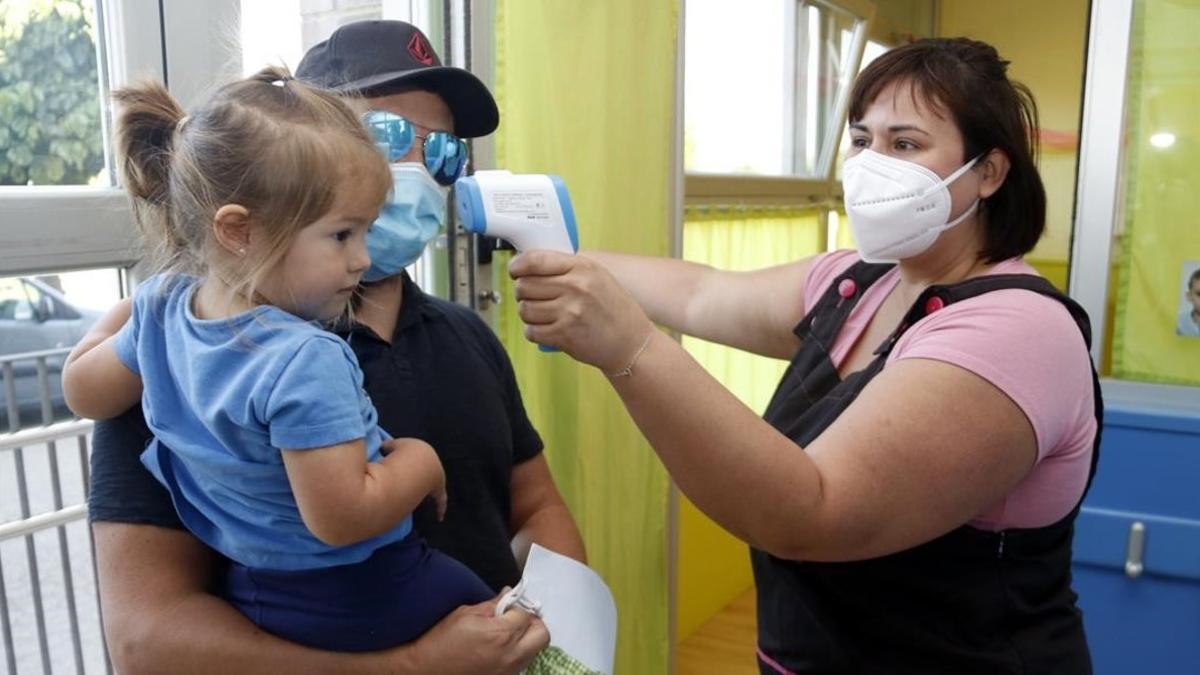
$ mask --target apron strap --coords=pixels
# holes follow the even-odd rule
[[[836,277],[826,289],[815,305],[807,310],[806,314],[794,329],[794,333],[803,341],[810,336],[816,337],[829,350],[846,318],[868,288],[887,272],[893,268],[894,264],[875,264],[858,261]]]
[[[933,285],[924,290],[911,307],[897,329],[875,352],[880,360],[885,360],[901,336],[912,326],[926,316],[950,304],[996,290],[1017,289],[1035,292],[1058,301],[1068,310],[1081,333],[1089,350],[1092,344],[1092,334],[1090,320],[1085,310],[1075,301],[1061,292],[1048,281],[1040,276],[1025,274],[982,275],[953,285]],[[1098,375],[1093,364],[1092,369],[1094,400],[1094,414],[1097,424],[1097,428],[1088,478],[1080,504],[1090,488],[1098,466],[1100,438],[1103,427],[1104,413],[1102,392]],[[1079,509],[1078,504],[1069,518]]]

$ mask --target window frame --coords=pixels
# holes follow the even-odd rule
[[[135,262],[136,237],[132,223],[132,213],[126,197],[118,185],[104,187],[72,186],[0,186],[0,277],[60,270],[127,266]],[[96,0],[98,67],[98,96],[102,96],[101,105],[104,136],[105,162],[112,176],[114,165],[111,148],[111,107],[107,100],[108,91],[142,77],[162,78],[164,59],[160,27],[160,4],[158,0]]]

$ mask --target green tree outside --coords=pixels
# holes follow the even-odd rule
[[[0,5],[0,185],[36,185],[89,184],[104,167],[93,0],[5,0]]]

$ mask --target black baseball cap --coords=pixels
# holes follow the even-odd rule
[[[443,66],[425,35],[417,27],[405,22],[390,20],[373,20],[350,23],[335,30],[328,39],[315,45],[305,54],[296,71],[296,77],[313,85],[343,93],[351,93],[366,96],[379,96],[411,90],[424,90],[439,95],[447,104],[454,118],[455,134],[467,138],[485,136],[498,128],[499,114],[493,95],[476,76],[462,68]]]

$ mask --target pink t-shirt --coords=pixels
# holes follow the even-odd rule
[[[1003,499],[984,510],[970,524],[980,529],[995,530],[1046,526],[1062,518],[1075,506],[1086,484],[1096,427],[1090,361],[1083,337],[1066,308],[1054,299],[1026,290],[1005,288],[951,304],[914,324],[895,345],[887,363],[906,358],[933,359],[957,365],[989,381],[1016,403],[1030,421],[1037,439],[1037,459],[1030,473]],[[842,363],[878,308],[899,281],[898,269],[892,269],[869,287],[851,312],[836,339],[831,354],[836,367]],[[831,283],[860,258],[855,251],[836,251],[816,258],[803,287],[805,307],[813,307]],[[988,274],[1037,274],[1023,259],[1009,259],[992,267]]]

